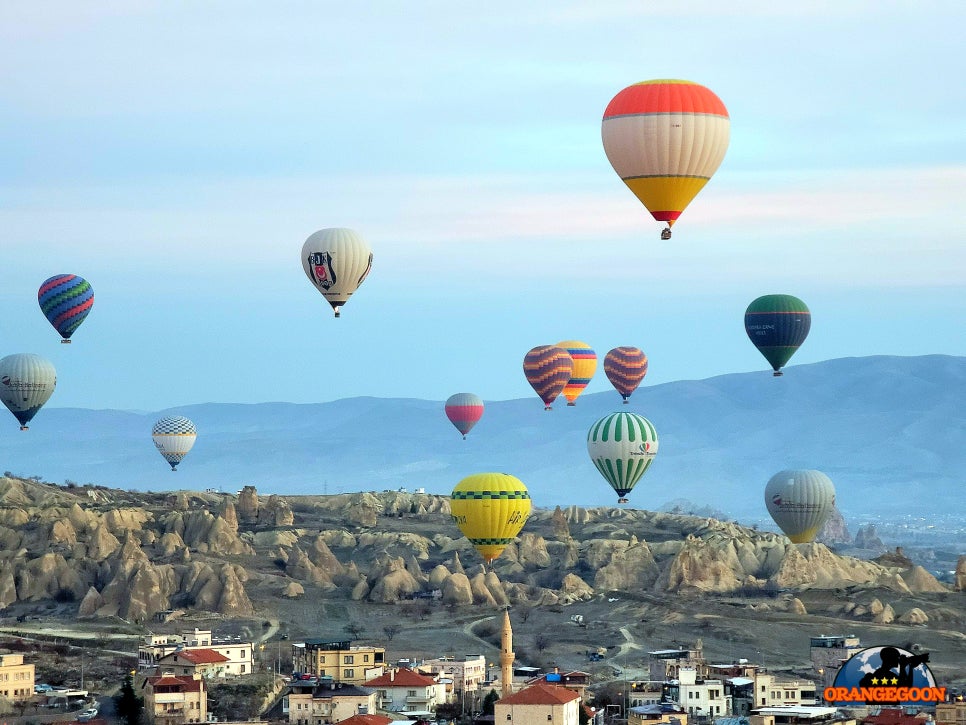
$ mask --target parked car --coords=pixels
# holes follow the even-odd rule
[[[51,685],[42,683],[34,685],[34,692],[38,694],[41,693],[45,693],[50,692],[53,688]]]
[[[78,715],[77,720],[80,722],[88,722],[93,719],[97,717],[99,711],[95,708],[89,708]]]

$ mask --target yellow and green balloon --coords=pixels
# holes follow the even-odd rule
[[[474,546],[487,564],[495,560],[520,532],[531,512],[531,499],[526,486],[516,477],[503,473],[478,473],[465,478],[458,483],[451,494],[451,514],[455,523]]]

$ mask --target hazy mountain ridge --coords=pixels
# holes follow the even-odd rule
[[[736,515],[765,515],[760,493],[769,477],[782,468],[805,467],[823,469],[836,484],[839,506],[844,513],[931,510],[954,486],[961,486],[966,452],[966,357],[933,356],[848,358],[789,368],[783,378],[775,379],[766,371],[641,387],[625,407],[616,392],[585,395],[571,408],[561,399],[546,413],[536,396],[507,401],[487,401],[484,417],[465,442],[445,418],[441,400],[354,398],[318,404],[200,404],[154,413],[54,408],[42,410],[27,433],[19,433],[12,422],[0,436],[0,456],[9,470],[54,481],[69,479],[129,489],[215,488],[231,492],[253,482],[262,491],[296,494],[423,487],[431,493],[448,493],[462,477],[483,470],[502,470],[522,478],[539,507],[612,505],[617,499],[586,457],[585,432],[597,418],[615,410],[639,411],[654,423],[660,437],[660,454],[631,496],[631,506],[653,509],[678,496]],[[171,474],[149,440],[153,420],[165,413],[187,414],[199,427],[199,440],[176,474]]]

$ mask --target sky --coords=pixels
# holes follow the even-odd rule
[[[363,395],[441,400],[462,390],[500,401],[534,395],[522,374],[522,358],[535,345],[583,339],[602,357],[612,346],[635,345],[649,355],[648,384],[768,369],[742,330],[744,309],[759,294],[788,293],[804,299],[812,311],[812,332],[791,364],[862,355],[966,354],[966,223],[966,98],[961,37],[966,8],[960,1],[648,2],[226,2],[16,0],[0,4],[0,271],[0,355],[32,351],[53,361],[59,384],[48,406],[160,411],[203,402],[319,402]],[[712,88],[730,110],[732,139],[722,167],[676,223],[671,241],[615,174],[602,151],[599,122],[609,100],[626,85],[651,78],[685,78]],[[305,277],[298,257],[306,237],[324,227],[353,227],[374,251],[373,271],[337,319]],[[43,279],[69,271],[92,282],[96,304],[70,345],[62,345],[37,306],[36,291]],[[610,389],[600,368],[588,392]]]

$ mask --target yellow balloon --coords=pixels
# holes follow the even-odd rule
[[[568,406],[574,406],[576,400],[588,385],[596,370],[597,364],[597,356],[593,349],[586,343],[575,340],[559,341],[556,346],[566,350],[570,355],[573,361],[573,373],[563,392],[564,397],[568,400]]]
[[[502,473],[482,473],[469,476],[458,483],[451,494],[451,512],[454,522],[480,553],[488,564],[495,560],[520,532],[531,512],[531,500],[526,486],[516,477]]]

